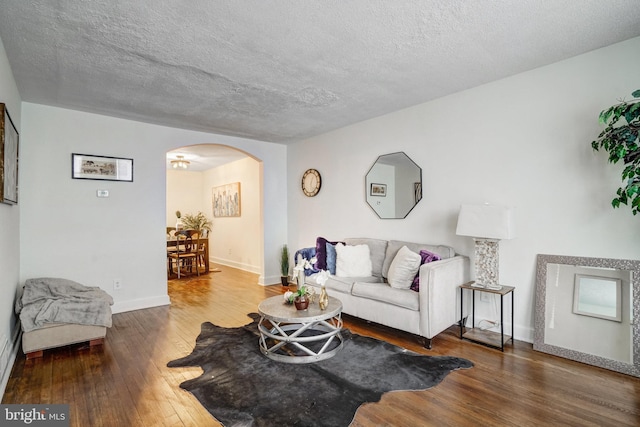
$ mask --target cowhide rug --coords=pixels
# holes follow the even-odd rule
[[[373,338],[362,336],[343,330],[344,346],[338,354],[328,360],[307,364],[288,364],[267,359],[259,350],[258,315],[252,312],[253,323],[239,328],[223,328],[207,322],[203,323],[193,352],[186,357],[169,362],[168,367],[200,366],[204,371],[200,377],[181,383],[180,387],[192,393],[211,414],[225,426],[347,426],[352,421],[359,406],[367,402],[377,402],[385,392],[396,390],[424,390],[439,384],[450,371],[474,366],[469,360],[454,357],[421,355]]]

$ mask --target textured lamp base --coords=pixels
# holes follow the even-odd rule
[[[475,238],[475,269],[476,283],[489,289],[500,289],[499,280],[499,249],[499,244],[498,240],[490,239],[483,239]]]

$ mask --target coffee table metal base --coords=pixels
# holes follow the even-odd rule
[[[330,358],[343,348],[343,338],[340,332],[343,324],[341,316],[342,304],[338,299],[329,296],[329,302],[325,310],[321,310],[317,304],[311,304],[307,310],[298,311],[291,305],[285,304],[281,296],[277,296],[266,299],[259,304],[258,309],[261,316],[258,326],[260,351],[267,357],[280,362],[299,364],[316,362]]]
[[[343,339],[340,333],[342,325],[341,315],[339,314],[328,321],[324,320],[305,323],[291,323],[268,321],[273,327],[269,329],[264,323],[266,319],[262,317],[258,326],[260,334],[260,349],[264,355],[273,360],[289,363],[311,363],[330,358],[340,351],[343,345]],[[311,347],[321,347],[315,350]]]

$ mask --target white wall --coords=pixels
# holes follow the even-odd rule
[[[213,224],[210,242],[210,258],[214,262],[257,273],[261,271],[263,260],[262,242],[263,238],[263,230],[261,200],[261,164],[250,156],[209,170],[204,172],[203,193],[204,199],[208,201],[207,211],[209,216],[213,219]],[[212,189],[215,187],[240,181],[241,217],[213,217],[212,200]],[[271,254],[269,259],[264,260],[272,267],[278,267],[278,263],[270,261],[274,254]],[[280,283],[278,279],[266,283]]]
[[[176,211],[180,211],[182,215],[187,214],[195,214],[202,211],[210,220],[212,216],[211,210],[203,196],[204,172],[198,171],[193,171],[167,170],[166,181],[166,223],[168,227],[175,227],[177,220]]]
[[[364,236],[453,245],[459,253],[473,256],[473,239],[454,235],[460,204],[489,203],[515,206],[518,238],[501,242],[500,276],[502,283],[516,286],[515,305],[516,338],[532,341],[536,254],[540,253],[564,255],[638,259],[640,255],[640,219],[632,215],[629,209],[612,210],[610,203],[620,182],[621,167],[608,164],[605,153],[593,153],[590,143],[601,131],[598,121],[599,112],[640,87],[637,75],[640,68],[640,37],[603,49],[351,126],[295,144],[289,148],[289,244],[292,249],[313,245],[318,235],[333,239]],[[379,155],[404,150],[423,170],[423,199],[404,220],[380,220],[366,204],[363,190],[365,174]],[[306,168],[317,168],[323,176],[322,190],[315,198],[305,198],[300,189],[300,178]]]
[[[20,190],[18,196],[19,205],[8,205],[0,203],[0,270],[2,274],[0,281],[0,294],[4,295],[0,300],[0,351],[5,350],[5,355],[12,353],[15,357],[15,348],[11,344],[17,336],[16,318],[13,312],[14,297],[19,281],[20,241],[20,222],[19,218],[21,209],[22,197],[22,184],[21,180],[22,170],[19,169],[19,182]],[[1,39],[0,42],[0,103],[4,103],[17,130],[21,135],[21,100]],[[10,369],[0,366],[0,395],[3,393]],[[8,346],[4,347],[8,339]],[[7,359],[3,357],[0,361]]]
[[[286,215],[270,215],[282,201],[276,189],[286,181],[286,147],[264,142],[182,130],[28,103],[23,103],[23,136],[21,150],[21,261],[20,280],[41,276],[63,277],[91,285],[99,286],[113,294],[115,301],[114,311],[123,311],[168,303],[165,262],[166,184],[165,156],[167,151],[181,146],[205,143],[218,143],[236,147],[263,160],[266,183],[264,187],[265,231],[263,250],[267,257],[276,257],[281,242],[286,240]],[[73,152],[134,158],[134,183],[71,179],[70,161]],[[278,283],[278,266],[267,263],[260,277],[261,283]],[[96,189],[110,190],[110,198],[102,199],[96,197]],[[123,290],[113,291],[113,281],[122,279]]]

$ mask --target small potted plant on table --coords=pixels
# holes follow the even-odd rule
[[[306,310],[309,304],[313,298],[315,294],[313,288],[309,288],[305,286],[298,286],[298,289],[294,292],[289,291],[284,293],[284,297],[285,301],[289,304],[294,304],[297,310]]]

